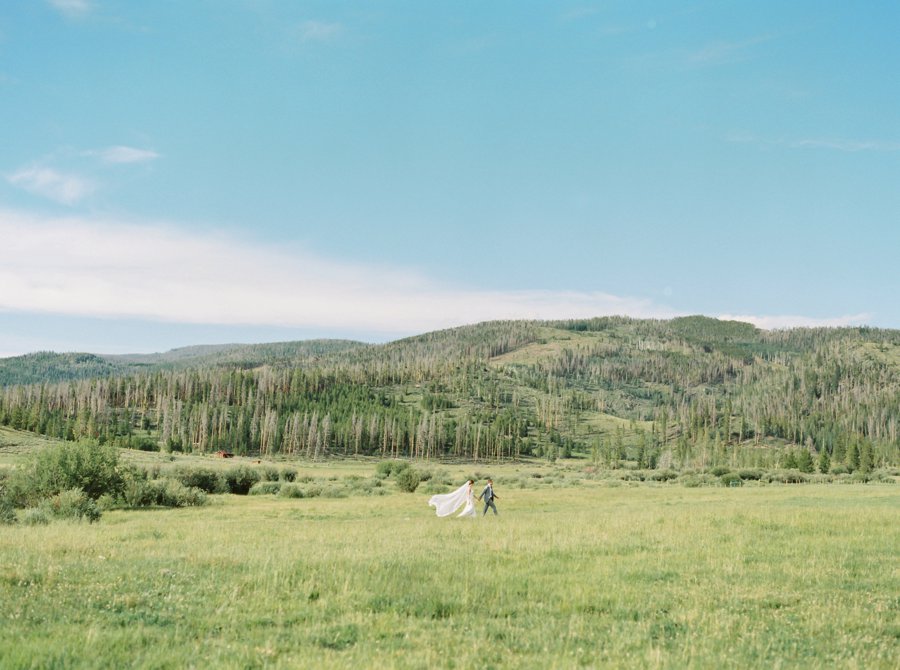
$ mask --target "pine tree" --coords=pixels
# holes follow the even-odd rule
[[[782,460],[782,468],[787,469],[798,469],[799,465],[798,460],[796,455],[792,449],[787,449],[784,453]]]
[[[798,469],[804,473],[812,473],[814,470],[814,465],[812,457],[808,449],[804,448],[801,448],[796,459]]]
[[[860,466],[860,457],[859,448],[855,442],[850,445],[847,454],[847,467],[850,472],[854,472],[858,470]]]
[[[864,473],[868,473],[872,471],[873,467],[873,454],[871,445],[868,441],[864,441],[859,451],[859,472]]]
[[[818,465],[818,469],[820,473],[825,474],[829,473],[830,467],[830,459],[827,451],[823,446],[819,452]]]

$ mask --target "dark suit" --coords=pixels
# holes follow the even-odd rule
[[[478,496],[479,500],[483,499],[485,504],[483,512],[484,516],[489,508],[493,510],[494,514],[498,516],[498,512],[494,500],[497,496],[493,492],[492,484],[488,483],[483,490],[482,493]]]

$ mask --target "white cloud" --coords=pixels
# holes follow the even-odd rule
[[[720,41],[712,42],[697,50],[687,54],[687,60],[689,64],[698,66],[721,65],[746,60],[750,57],[750,49],[757,45],[774,39],[775,35],[761,35],[739,41]]]
[[[50,5],[68,17],[78,17],[83,16],[90,12],[93,8],[92,3],[88,0],[48,0]]]
[[[890,142],[878,140],[857,140],[835,139],[804,139],[789,142],[788,145],[792,148],[829,149],[849,152],[870,151],[900,151],[900,142]]]
[[[783,138],[775,139],[760,137],[744,132],[733,132],[726,136],[725,140],[732,143],[757,144],[775,147],[786,147],[794,149],[822,149],[849,152],[875,151],[886,152],[900,151],[900,142],[883,140],[858,140],[835,138],[827,138],[787,139]]]
[[[35,194],[68,205],[73,205],[94,191],[95,187],[92,182],[75,175],[61,173],[50,168],[35,166],[19,169],[21,170],[7,176],[7,181],[11,184]]]
[[[802,327],[808,328],[829,327],[840,327],[864,325],[872,321],[872,315],[867,313],[848,315],[835,317],[817,318],[794,315],[772,315],[764,316],[742,315],[730,315],[726,314],[720,315],[718,319],[748,322],[761,329],[770,330],[784,329]]]
[[[4,253],[0,258],[0,309],[109,318],[124,317],[187,323],[278,326],[409,334],[492,319],[551,319],[623,314],[639,317],[667,318],[676,314],[649,301],[594,292],[562,291],[509,291],[447,288],[413,271],[373,265],[356,265],[320,258],[299,249],[273,248],[214,233],[196,233],[165,225],[138,225],[95,221],[77,217],[49,219],[0,209],[0,239],[4,239]]]
[[[333,40],[339,36],[343,31],[343,26],[339,23],[326,22],[314,20],[309,20],[301,23],[296,30],[296,34],[301,42],[328,42]]]
[[[91,317],[143,319],[190,324],[259,325],[404,335],[494,319],[563,319],[625,314],[637,318],[670,318],[680,313],[646,299],[583,291],[519,290],[488,290],[446,287],[410,269],[349,263],[318,257],[298,248],[277,248],[213,232],[192,232],[169,225],[141,225],[76,217],[46,218],[0,208],[0,239],[4,240],[4,253],[0,258],[0,310]],[[723,314],[718,318],[748,322],[765,329],[849,326],[871,322],[871,314],[858,314],[828,318]]]
[[[137,163],[152,161],[156,159],[160,156],[157,152],[150,150],[118,145],[99,150],[93,150],[85,152],[85,155],[99,157],[103,162],[114,164]]]

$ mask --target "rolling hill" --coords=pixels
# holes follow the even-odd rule
[[[111,355],[103,354],[42,352],[0,359],[0,386],[50,383],[136,373],[144,371],[200,367],[231,366],[251,368],[271,363],[297,364],[329,354],[369,346],[364,343],[345,340],[319,340],[257,344],[200,345],[178,348],[163,353]]]
[[[150,449],[204,452],[219,450],[290,458],[365,455],[498,460],[531,456],[550,458],[578,454],[604,467],[692,468],[723,464],[752,467],[828,465],[852,469],[900,463],[900,331],[858,328],[761,331],[748,324],[696,316],[663,321],[615,317],[551,322],[493,322],[433,332],[381,345],[325,340],[291,343],[194,347],[151,356],[38,355],[0,361],[0,424],[66,439],[87,438]]]

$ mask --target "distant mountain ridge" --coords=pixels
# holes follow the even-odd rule
[[[144,371],[182,369],[192,367],[210,367],[226,365],[249,368],[267,364],[290,364],[371,345],[361,342],[337,339],[315,339],[302,341],[250,344],[197,345],[178,348],[161,353],[112,355],[81,352],[58,353],[54,352],[40,352],[0,359],[0,386],[52,383],[130,374]]]

